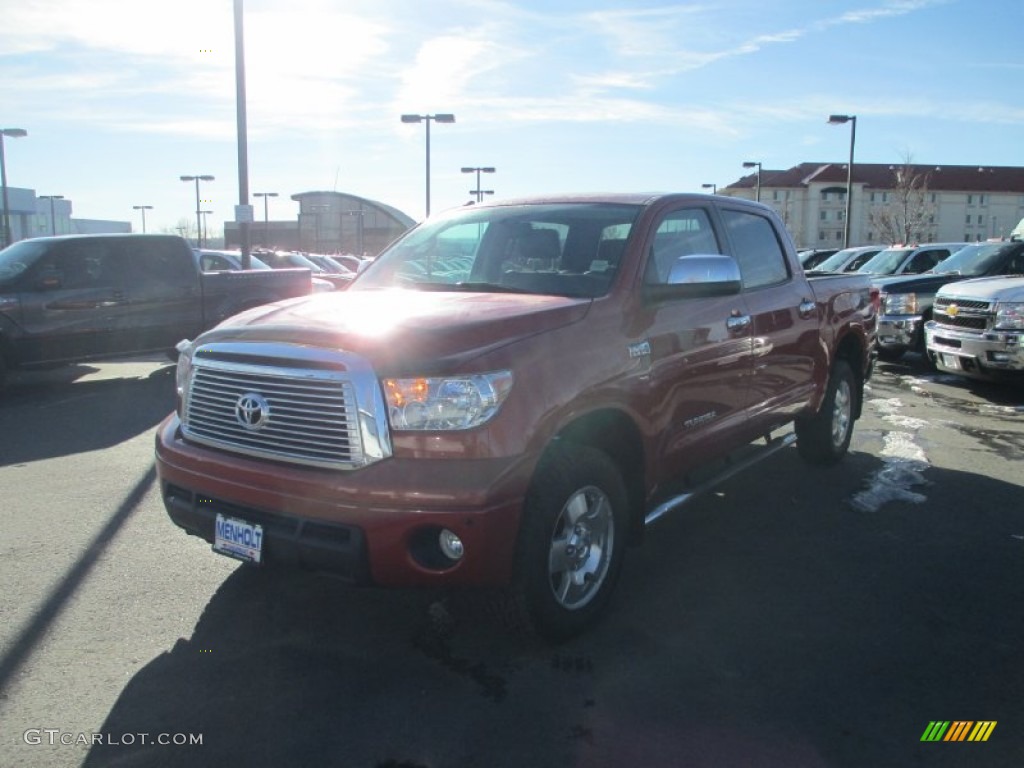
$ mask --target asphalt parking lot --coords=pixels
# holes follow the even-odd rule
[[[548,646],[506,633],[487,595],[352,589],[312,574],[279,575],[239,566],[175,529],[162,510],[152,469],[152,431],[171,405],[174,369],[157,358],[20,375],[0,402],[0,584],[0,764],[28,766],[119,766],[330,765],[376,768],[455,766],[1004,766],[1024,764],[1024,663],[1020,649],[1024,626],[1024,388],[983,385],[927,373],[915,361],[878,367],[847,460],[828,470],[810,469],[787,449],[652,528],[643,545],[630,552],[611,612],[594,630],[562,646]],[[923,742],[932,721],[996,722],[986,742]]]

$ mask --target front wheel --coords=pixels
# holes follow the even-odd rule
[[[530,629],[549,640],[560,641],[577,634],[596,619],[608,603],[621,569],[626,538],[628,505],[626,489],[618,468],[605,453],[585,446],[556,447],[548,453],[538,470],[525,501],[515,583],[511,593]]]
[[[857,403],[859,392],[853,371],[845,360],[840,359],[835,361],[830,375],[824,400],[816,415],[796,419],[795,428],[800,456],[810,463],[826,465],[838,462],[847,452],[852,436]]]

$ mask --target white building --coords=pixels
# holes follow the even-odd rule
[[[8,186],[7,193],[10,208],[8,216],[10,222],[12,243],[24,239],[54,235],[132,232],[131,222],[72,218],[73,209],[71,200],[58,196],[38,196],[35,190]],[[0,217],[3,213],[2,201],[0,201]],[[4,224],[0,220],[0,235]]]
[[[1024,215],[1024,168],[1018,167],[862,164],[855,162],[852,183],[850,246],[889,242],[880,221],[885,211],[892,211],[901,196],[900,174],[914,178],[919,182],[914,202],[922,212],[921,221],[911,234],[911,239],[918,242],[976,241],[1007,236]],[[761,170],[718,190],[718,194],[754,199],[760,192],[760,200],[776,209],[787,225],[799,248],[843,247],[848,166],[844,163],[816,163],[806,162],[786,170]]]

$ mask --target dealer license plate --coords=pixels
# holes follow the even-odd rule
[[[948,354],[941,354],[943,367],[953,370],[961,370],[962,368],[959,356]]]
[[[215,524],[215,537],[213,545],[213,551],[244,561],[257,563],[261,562],[263,531],[261,525],[255,525],[239,519],[217,514]]]

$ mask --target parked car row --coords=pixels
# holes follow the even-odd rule
[[[925,354],[924,324],[932,318],[934,300],[937,292],[946,285],[972,278],[1013,275],[1024,275],[1024,242],[990,242],[967,245],[926,273],[874,279],[874,283],[880,290],[881,313],[878,330],[878,352],[882,360],[897,360],[909,349]]]
[[[871,274],[881,302],[877,338],[877,354],[882,361],[897,361],[909,350],[921,354],[926,363],[946,372],[987,380],[999,378],[1009,372],[1024,371],[1021,332],[1024,326],[1024,243],[1016,233],[1010,241],[960,242],[899,246],[866,245],[844,249],[805,269],[810,274],[853,272]]]

